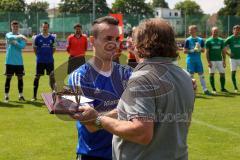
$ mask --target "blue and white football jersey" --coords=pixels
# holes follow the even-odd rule
[[[124,90],[128,80],[132,72],[132,68],[123,66],[113,62],[113,66],[112,71],[110,76],[108,76],[101,74],[97,71],[94,68],[90,63],[86,63],[70,74],[68,83],[74,90],[78,86],[80,86],[82,90],[85,97],[92,99],[94,99],[92,105],[97,111],[102,112],[109,111],[115,109],[122,94]],[[112,159],[112,134],[104,130],[102,130],[92,133],[88,132],[84,125],[82,125],[78,120],[77,124],[78,134],[78,139],[77,154],[82,154],[90,156],[100,157],[108,159]]]

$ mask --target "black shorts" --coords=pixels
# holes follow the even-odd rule
[[[84,56],[78,57],[74,57],[70,56],[68,60],[68,74],[72,73],[74,70],[78,68],[85,63],[85,57]]]
[[[6,64],[5,75],[8,76],[13,76],[15,72],[16,77],[17,76],[24,76],[25,75],[24,66],[22,65],[12,65]]]
[[[50,74],[54,69],[54,63],[37,63],[36,70],[36,75],[40,75],[40,76],[45,74],[45,69],[47,74],[47,75],[51,75]]]

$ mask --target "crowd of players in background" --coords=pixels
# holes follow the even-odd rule
[[[192,78],[196,72],[198,74],[203,91],[207,95],[216,94],[215,80],[214,73],[219,72],[220,76],[221,92],[229,92],[225,87],[225,78],[226,56],[227,54],[230,58],[231,77],[235,92],[238,92],[236,76],[237,67],[240,66],[240,25],[235,25],[233,28],[233,34],[225,40],[219,37],[218,32],[219,31],[217,27],[213,27],[211,31],[212,36],[205,41],[202,38],[198,37],[196,24],[188,27],[190,36],[185,40],[184,47],[184,53],[187,54],[186,62],[187,66],[187,71],[191,74]],[[18,33],[19,27],[19,23],[16,21],[11,21],[11,32],[6,34],[6,60],[5,62],[6,66],[5,73],[6,77],[5,86],[5,94],[4,101],[8,103],[9,99],[10,83],[13,75],[17,75],[18,82],[19,100],[24,101],[25,99],[23,95],[23,84],[24,68],[22,54],[22,50],[26,45],[27,39],[25,36]],[[41,26],[43,32],[33,37],[33,46],[36,57],[36,73],[33,84],[33,94],[32,101],[37,101],[37,93],[40,77],[44,75],[45,71],[49,78],[49,83],[52,90],[54,90],[54,85],[55,81],[53,72],[54,70],[54,59],[53,55],[56,49],[56,35],[50,34],[49,31],[49,24],[45,21]],[[85,63],[85,54],[87,50],[88,42],[86,36],[82,34],[82,27],[79,23],[74,26],[75,33],[70,35],[67,39],[67,51],[69,55],[68,64],[68,75],[80,66]],[[126,45],[129,50],[128,57],[128,65],[134,68],[137,64],[134,54],[131,48],[133,45],[132,36],[133,27],[126,40]],[[201,55],[205,51],[209,70],[209,76],[212,92],[207,89],[204,77],[203,65],[201,59]],[[121,54],[121,50],[123,47],[119,44],[119,48],[116,53],[112,60],[119,63],[119,58]]]
[[[184,51],[187,55],[186,61],[187,65],[187,70],[193,78],[194,73],[197,73],[199,76],[201,84],[203,90],[206,95],[216,94],[215,82],[214,78],[214,74],[217,70],[220,74],[220,78],[221,90],[223,92],[229,92],[225,88],[225,77],[226,57],[227,54],[230,58],[231,75],[235,93],[238,92],[236,77],[236,71],[238,66],[240,66],[240,38],[239,34],[240,30],[240,26],[236,24],[233,28],[233,35],[230,36],[225,40],[219,37],[218,32],[218,27],[213,27],[211,31],[212,36],[206,40],[205,44],[203,39],[197,36],[197,26],[192,24],[189,28],[189,32],[190,36],[186,39],[184,47]],[[206,52],[206,56],[210,75],[210,82],[212,89],[212,93],[207,89],[206,84],[204,77],[203,70],[203,65],[201,59],[201,53],[203,53]],[[227,52],[229,47],[230,52],[231,53]]]

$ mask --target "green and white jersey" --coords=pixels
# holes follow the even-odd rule
[[[209,51],[209,60],[212,61],[222,61],[222,51],[224,47],[224,43],[223,39],[218,37],[219,38],[215,38],[211,37],[207,39],[206,42],[206,49],[210,50]]]
[[[229,46],[231,52],[231,56],[229,56],[233,59],[240,59],[240,39],[239,35],[238,37],[236,37],[233,35],[231,36],[229,36],[225,41],[225,46]]]

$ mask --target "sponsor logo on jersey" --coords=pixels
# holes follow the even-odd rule
[[[111,100],[107,101],[104,101],[104,106],[108,106],[117,105],[119,101],[119,99],[115,100],[109,101]]]
[[[220,46],[213,46],[212,49],[220,49],[222,47]]]
[[[236,48],[240,48],[240,44],[235,44],[234,47]]]

